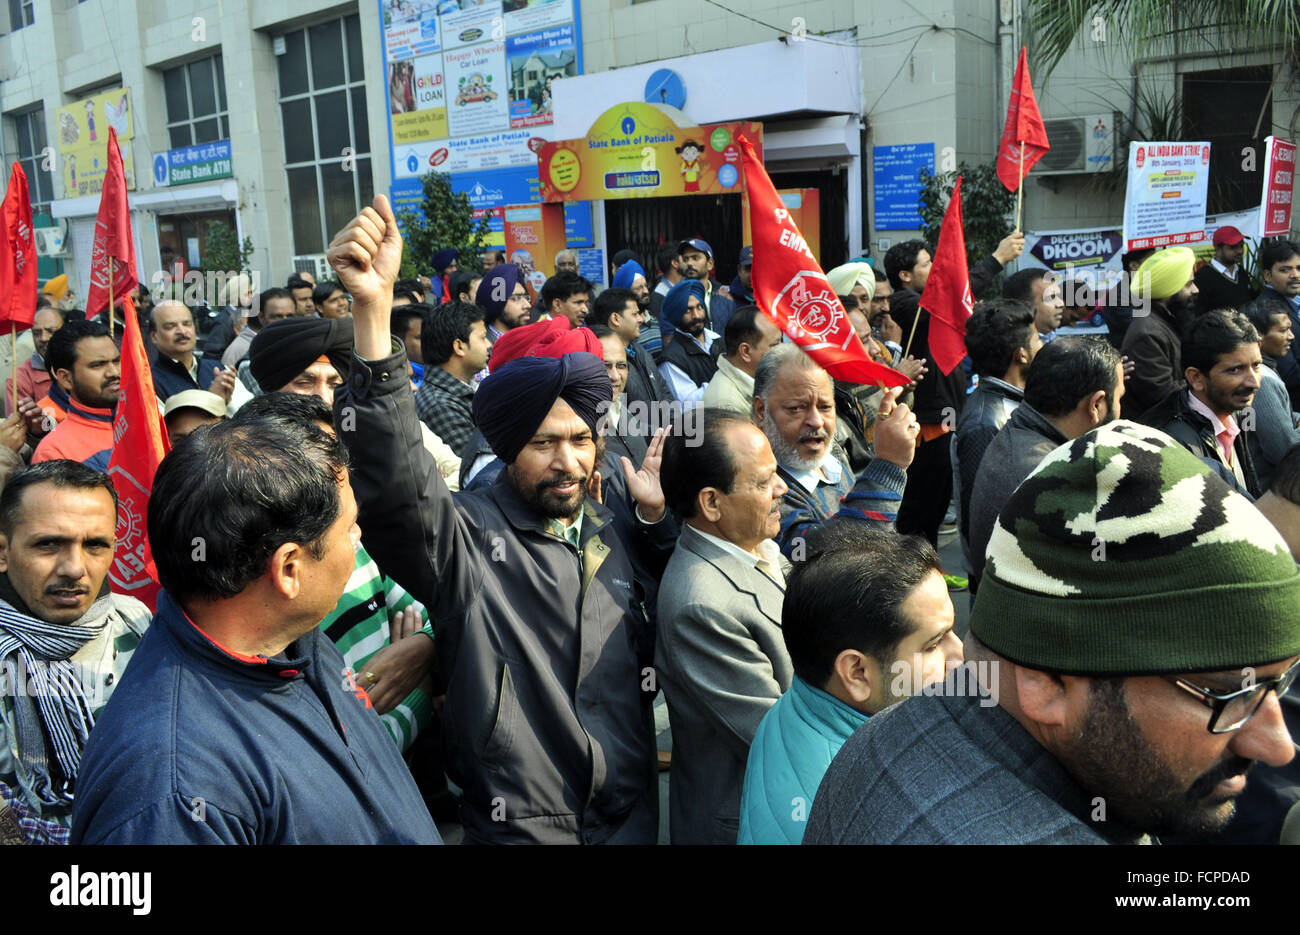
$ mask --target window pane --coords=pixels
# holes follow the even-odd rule
[[[169,122],[176,122],[189,119],[189,113],[185,81],[185,69],[181,67],[165,71],[163,76],[167,111],[167,118]]]
[[[220,127],[221,139],[229,139],[230,134],[229,129],[228,118],[224,117],[220,117]]]
[[[308,167],[288,170],[290,207],[296,254],[310,254],[323,252],[319,202],[315,167]]]
[[[341,22],[337,20],[309,28],[312,66],[312,80],[314,88],[326,88],[343,84],[345,79],[341,30]]]
[[[45,128],[44,112],[39,110],[28,113],[28,122],[32,140],[33,152],[39,154],[44,150],[47,144]]]
[[[354,173],[343,169],[343,163],[322,164],[321,169],[322,186],[325,198],[326,228],[329,238],[343,228],[358,211],[354,186]]]
[[[31,136],[31,115],[20,115],[14,118],[17,140],[18,155],[20,159],[31,158],[36,152]]]
[[[343,157],[343,149],[351,144],[349,133],[346,97],[346,93],[342,91],[328,93],[314,97],[316,112],[316,129],[320,158],[324,159],[339,158]]]
[[[361,153],[370,152],[368,122],[365,101],[365,87],[358,87],[350,90],[354,129],[353,142],[356,152]]]
[[[192,63],[188,66],[192,109],[192,116],[197,117],[216,113],[216,100],[210,60],[205,59]]]
[[[361,32],[358,15],[353,15],[346,18],[345,25],[349,67],[349,80],[353,82],[364,80],[364,65],[362,53]]]
[[[285,35],[286,50],[285,54],[277,57],[279,76],[280,93],[282,97],[308,92],[308,85],[304,31],[299,31]]]
[[[203,143],[212,142],[221,138],[219,121],[215,118],[209,118],[209,119],[198,121],[194,124],[194,143]]]
[[[34,170],[28,176],[34,180],[36,186],[35,195],[36,193],[35,203],[45,204],[53,200],[53,190],[51,174],[40,167],[40,160],[33,163]]]
[[[218,97],[219,107],[219,111],[224,112],[227,110],[227,101],[224,74],[223,60],[221,55],[217,55],[213,60]]]
[[[190,145],[192,142],[190,124],[184,124],[169,129],[170,148],[175,149]]]
[[[312,161],[315,157],[313,142],[314,137],[311,117],[310,98],[282,103],[282,127],[285,143],[285,155],[287,163],[294,163]]]
[[[356,171],[358,179],[360,204],[357,211],[362,207],[372,203],[374,196],[373,180],[371,170],[371,160],[367,158],[357,160]]]

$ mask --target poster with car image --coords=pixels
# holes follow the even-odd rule
[[[504,41],[468,46],[444,53],[444,80],[446,89],[449,131],[452,136],[473,134],[509,128],[509,84]]]

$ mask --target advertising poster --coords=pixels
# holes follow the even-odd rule
[[[919,204],[922,187],[920,172],[923,168],[933,173],[935,169],[935,143],[931,143],[873,146],[874,227],[879,230],[915,230],[920,228]]]
[[[506,0],[503,6],[505,17],[506,35],[551,27],[574,19],[570,3],[565,0]]]
[[[1127,188],[1124,212],[1124,251],[1201,243],[1204,238],[1210,155],[1210,144],[1206,142],[1134,142],[1130,144]]]
[[[510,73],[510,123],[513,128],[553,123],[551,83],[558,78],[577,75],[577,56],[574,41],[574,26],[571,22],[545,31],[507,38],[506,49]]]
[[[1270,135],[1266,140],[1265,181],[1259,225],[1264,237],[1287,236],[1290,231],[1296,155],[1296,144]]]
[[[411,59],[398,60],[389,64],[389,96],[394,143],[402,144],[445,137],[448,132],[444,74],[442,55],[435,53]]]
[[[452,0],[443,4],[445,8],[441,20],[444,50],[487,41],[500,41],[506,37],[501,0],[461,0],[457,3]]]
[[[585,138],[547,143],[539,154],[539,174],[545,202],[730,193],[743,191],[740,151],[734,140],[742,133],[753,143],[761,158],[762,125],[751,121],[681,128],[664,107],[632,101],[612,108],[597,118]]]
[[[111,126],[117,133],[128,190],[134,190],[136,186],[132,153],[133,123],[129,90],[119,88],[90,97],[57,110],[57,137],[60,156],[60,169],[64,183],[64,198],[100,194],[107,165],[107,149],[108,131]]]
[[[1039,262],[1023,264],[1057,271],[1063,271],[1084,266],[1119,271],[1123,242],[1122,231],[1113,229],[1091,229],[1059,232],[1029,233],[1026,238],[1026,254]]]
[[[397,178],[418,177],[431,170],[447,171],[452,173],[473,172],[516,167],[534,168],[536,164],[536,150],[547,142],[532,130],[507,130],[495,134],[435,140],[398,147]]]
[[[444,53],[444,78],[446,90],[449,132],[453,135],[464,135],[504,129],[509,126],[509,87],[504,41],[490,44],[467,46]]]

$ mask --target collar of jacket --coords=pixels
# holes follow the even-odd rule
[[[1261,353],[1263,364],[1276,372],[1278,368],[1278,359],[1267,354]]]
[[[273,685],[283,684],[287,680],[301,677],[310,666],[316,653],[315,640],[321,638],[319,628],[314,628],[287,647],[282,660],[238,653],[221,646],[199,628],[164,590],[158,593],[157,609],[152,626],[160,627],[185,649],[197,656],[246,679]]]
[[[507,467],[501,471],[496,480],[486,491],[490,495],[513,528],[521,532],[531,532],[561,541],[547,529],[546,519],[527,503],[510,482]],[[584,502],[584,516],[580,538],[583,547],[614,517],[609,509],[588,497]]]
[[[759,595],[759,589],[771,587],[784,595],[785,589],[771,577],[751,565],[746,565],[737,557],[704,538],[688,523],[683,523],[678,542],[679,546],[687,549],[712,565],[729,580],[736,590],[751,595],[755,600],[756,608],[775,624],[781,627],[780,611],[774,616],[766,611]]]
[[[1024,390],[995,377],[981,377],[978,389],[984,389],[988,392],[1019,402],[1024,400]]]
[[[112,423],[114,419],[115,410],[111,408],[94,408],[86,406],[70,398],[66,408],[69,416],[77,415],[89,421]]]
[[[1020,427],[1029,429],[1047,438],[1057,445],[1063,444],[1069,440],[1047,417],[1040,413],[1029,404],[1022,401],[1008,419],[1007,426],[1014,422]]]
[[[458,395],[465,398],[473,398],[474,388],[448,372],[440,366],[431,364],[425,366],[424,385],[429,385],[436,389],[446,392],[454,396]]]
[[[801,718],[820,734],[829,739],[843,741],[868,719],[869,715],[854,708],[822,689],[811,685],[796,675],[792,678],[789,690],[792,696],[792,702]]]

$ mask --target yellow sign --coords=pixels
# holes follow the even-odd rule
[[[60,168],[64,183],[65,198],[100,194],[107,165],[107,144],[110,126],[117,134],[128,190],[135,190],[134,169],[130,141],[133,137],[133,121],[128,90],[119,88],[90,97],[57,110],[57,138],[61,157]]]

